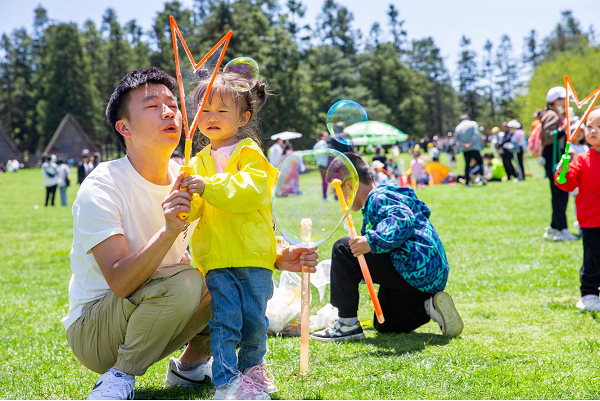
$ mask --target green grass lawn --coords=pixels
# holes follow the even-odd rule
[[[578,272],[582,259],[582,243],[555,243],[543,241],[542,234],[550,219],[550,198],[547,180],[542,179],[541,168],[529,160],[535,176],[519,183],[494,183],[484,187],[438,186],[418,190],[418,195],[432,210],[432,220],[444,242],[451,268],[447,291],[452,295],[465,323],[465,330],[460,338],[448,340],[441,336],[438,326],[431,322],[411,334],[380,335],[369,326],[366,331],[367,341],[345,344],[310,343],[310,373],[305,378],[299,375],[299,338],[270,338],[268,355],[280,391],[274,397],[284,399],[358,399],[421,398],[486,399],[509,398],[542,399],[600,399],[600,376],[596,373],[600,362],[599,314],[579,312],[574,306],[579,294]],[[61,320],[68,310],[69,253],[72,239],[72,219],[69,208],[43,208],[44,192],[40,170],[35,169],[0,175],[0,361],[0,399],[81,399],[87,397],[98,376],[79,365],[68,346]],[[196,391],[165,390],[161,387],[168,361],[162,360],[137,381],[136,396],[141,399],[195,399],[213,397],[210,383]],[[372,308],[364,287],[359,319],[372,319]],[[321,259],[329,258],[333,239],[321,246]],[[74,200],[76,185],[69,188],[69,205]],[[313,305],[313,312],[326,303],[326,299]],[[568,221],[573,222],[574,215],[570,204]],[[361,220],[359,215],[354,215],[358,226]]]

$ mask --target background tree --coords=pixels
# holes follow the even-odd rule
[[[480,112],[479,103],[480,97],[478,91],[478,75],[476,57],[476,53],[470,48],[471,40],[465,36],[462,36],[460,45],[461,51],[457,67],[458,85],[458,92],[462,105],[462,111],[468,114],[470,118],[476,120],[479,116]]]

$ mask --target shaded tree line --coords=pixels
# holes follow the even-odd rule
[[[92,139],[99,143],[115,143],[104,117],[104,108],[115,86],[126,73],[136,68],[155,65],[174,75],[174,63],[168,15],[174,16],[193,54],[202,56],[229,28],[235,32],[224,61],[247,55],[257,61],[274,94],[261,115],[264,138],[286,129],[305,133],[298,146],[309,146],[325,126],[325,116],[330,105],[344,97],[363,104],[371,119],[391,123],[415,138],[442,134],[453,129],[461,112],[468,112],[472,117],[490,120],[514,114],[518,110],[514,99],[522,86],[520,65],[530,65],[532,69],[563,52],[590,47],[592,33],[583,33],[571,13],[565,12],[554,33],[540,45],[534,30],[526,40],[526,60],[516,61],[509,36],[504,36],[496,49],[488,40],[481,62],[466,36],[462,38],[455,86],[439,49],[431,37],[409,40],[398,8],[391,3],[387,10],[387,22],[373,24],[367,36],[353,27],[354,15],[339,2],[326,0],[313,26],[300,24],[306,9],[300,0],[287,0],[283,4],[276,0],[195,0],[189,9],[176,0],[166,2],[147,33],[133,20],[121,24],[112,8],[105,10],[100,27],[89,19],[81,26],[49,20],[46,10],[40,6],[35,9],[33,30],[20,28],[0,38],[0,124],[22,149],[33,152],[42,150],[67,111],[73,113]]]

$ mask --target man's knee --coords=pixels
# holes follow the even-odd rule
[[[163,284],[166,288],[166,294],[169,298],[170,303],[178,306],[177,311],[184,317],[188,317],[195,312],[200,302],[200,300],[205,290],[204,281],[200,272],[195,269],[190,269],[178,273],[165,279]]]

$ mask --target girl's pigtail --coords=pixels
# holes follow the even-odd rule
[[[267,84],[259,79],[256,83],[252,91],[253,91],[255,95],[255,99],[254,103],[253,112],[256,113],[261,110],[267,101],[270,94],[267,90]]]

